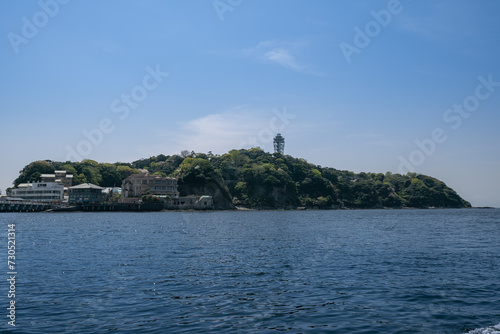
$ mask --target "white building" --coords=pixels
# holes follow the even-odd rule
[[[50,202],[55,201],[59,202],[63,201],[64,191],[64,185],[54,182],[35,182],[33,183],[23,183],[18,185],[18,187],[12,190],[12,196],[21,198],[25,200],[36,201]]]
[[[41,181],[44,182],[55,182],[63,184],[65,188],[67,188],[72,186],[73,176],[72,174],[67,174],[67,172],[63,170],[57,170],[52,174],[41,174]]]

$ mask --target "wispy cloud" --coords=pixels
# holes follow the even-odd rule
[[[298,64],[297,63],[293,56],[290,54],[288,50],[275,48],[271,51],[267,52],[263,57],[267,60],[273,61],[285,67],[298,71],[302,71],[302,67]]]
[[[262,41],[256,46],[236,51],[231,53],[239,56],[251,58],[266,63],[276,64],[288,69],[305,74],[318,75],[325,75],[317,70],[311,65],[299,60],[298,59],[303,50],[304,50],[308,47],[309,43],[305,41],[290,42],[274,40]]]
[[[202,152],[212,151],[215,153],[222,153],[237,148],[239,144],[246,140],[248,136],[256,135],[263,128],[268,126],[269,120],[273,115],[271,109],[267,112],[253,109],[249,106],[239,106],[225,112],[211,114],[179,124],[178,129],[158,134],[161,142],[167,139],[170,147],[175,147],[174,150],[179,151],[186,149],[191,151]]]
[[[318,141],[325,143],[331,140],[336,142],[337,137],[331,135],[333,130],[339,128],[343,123],[337,120],[323,117],[319,119],[312,117],[310,108],[298,107],[257,108],[250,105],[242,105],[220,113],[214,113],[206,115],[184,122],[172,125],[170,129],[157,134],[154,143],[136,149],[144,156],[148,154],[154,155],[164,151],[168,148],[167,154],[179,153],[184,150],[206,153],[211,151],[220,155],[234,149],[259,147],[268,152],[273,152],[273,144],[272,139],[276,133],[281,132],[289,144],[286,149],[287,154],[307,152],[318,145]],[[330,150],[332,145],[326,144]]]

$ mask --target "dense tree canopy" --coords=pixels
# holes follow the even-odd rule
[[[121,186],[123,180],[127,177],[133,174],[139,173],[138,169],[134,168],[132,164],[122,163],[117,163],[113,164],[107,163],[101,163],[91,160],[84,160],[81,162],[56,162],[48,160],[44,161],[35,161],[26,166],[20,173],[19,177],[15,179],[14,184],[17,187],[20,183],[41,181],[41,174],[52,174],[57,170],[64,170],[73,175],[73,185],[89,182],[104,187],[108,187]]]
[[[41,174],[52,173],[56,170],[64,170],[74,175],[74,185],[89,182],[105,187],[120,186],[123,179],[144,169],[153,174],[178,177],[180,185],[202,186],[213,181],[228,190],[234,204],[254,208],[291,208],[300,206],[322,208],[443,207],[470,207],[469,203],[464,200],[453,190],[437,179],[428,176],[411,173],[404,175],[388,173],[355,173],[312,164],[303,159],[280,154],[270,154],[258,148],[233,150],[223,155],[216,155],[184,151],[179,155],[168,156],[163,154],[129,163],[101,163],[91,160],[85,160],[79,163],[71,162],[36,161],[26,166],[14,182],[16,186],[22,182],[39,181]]]

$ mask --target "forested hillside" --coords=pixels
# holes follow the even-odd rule
[[[411,173],[404,175],[388,173],[355,173],[312,164],[303,159],[286,155],[266,153],[258,147],[247,150],[233,150],[223,155],[184,152],[180,155],[160,155],[128,163],[101,163],[91,160],[76,162],[36,161],[26,166],[14,182],[16,186],[20,183],[30,181],[39,181],[41,174],[52,173],[56,170],[64,170],[74,175],[74,185],[89,182],[105,187],[120,186],[123,179],[145,168],[151,174],[179,177],[179,186],[182,194],[218,191],[233,205],[251,208],[371,208],[432,207],[453,208],[470,207],[470,203],[463,199],[452,189],[433,177]]]

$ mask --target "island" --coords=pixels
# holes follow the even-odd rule
[[[166,190],[171,180],[173,195],[158,196],[154,191],[135,195],[128,191],[130,197],[143,203],[170,203],[173,209],[180,202],[174,198],[210,198],[210,209],[226,210],[237,209],[359,209],[390,208],[394,209],[407,208],[468,208],[472,205],[462,198],[442,181],[432,177],[415,173],[403,175],[389,172],[383,173],[359,173],[316,165],[308,162],[304,159],[278,153],[268,153],[259,148],[235,149],[225,154],[199,153],[185,151],[174,155],[158,155],[132,162],[100,163],[93,160],[84,160],[80,162],[35,161],[24,167],[13,183],[14,188],[32,182],[41,182],[43,177],[52,176],[56,172],[71,175],[71,188],[80,189],[118,189],[128,177],[128,184],[132,184],[130,178],[141,179],[143,183],[152,182],[146,179],[156,178],[158,183],[164,182]],[[126,203],[127,199],[119,192],[107,200],[118,203]]]

